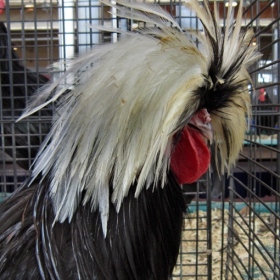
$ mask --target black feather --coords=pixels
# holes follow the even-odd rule
[[[230,106],[229,103],[233,98],[232,98],[244,85],[244,80],[236,82],[235,77],[244,62],[250,43],[243,48],[242,52],[239,53],[226,72],[221,77],[223,63],[224,47],[224,42],[227,38],[223,36],[220,38],[218,34],[220,28],[217,24],[213,11],[210,10],[211,22],[214,27],[214,32],[215,36],[213,37],[207,26],[203,21],[201,22],[204,28],[204,32],[210,43],[213,53],[208,71],[208,77],[205,77],[205,83],[202,87],[198,88],[194,94],[200,98],[200,104],[197,110],[204,108],[206,108],[210,114],[222,108]],[[244,27],[239,35],[239,40],[243,41],[248,30]],[[234,29],[232,25],[229,29],[229,37],[231,37]],[[224,80],[224,83],[219,83],[218,78]],[[210,79],[212,83],[209,82]]]
[[[118,214],[111,202],[107,236],[104,239],[99,211],[92,212],[89,203],[84,206],[80,205],[71,222],[57,223],[52,226],[52,222],[54,218],[47,181],[41,183],[39,189],[36,183],[29,187],[25,185],[0,205],[0,253],[0,279],[96,279],[113,280],[121,279],[140,280],[147,279],[160,280],[169,279],[176,263],[180,245],[183,217],[186,208],[181,188],[176,182],[172,174],[168,174],[168,182],[165,187],[150,188],[140,194],[138,198],[134,198],[135,186],[131,187],[128,195],[124,200]]]

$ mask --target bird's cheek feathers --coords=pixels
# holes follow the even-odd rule
[[[198,180],[207,170],[209,166],[210,162],[210,152],[207,146],[200,133],[196,130],[189,127],[185,127],[181,135],[181,137],[174,150],[171,157],[171,169],[175,175],[177,179],[178,184],[187,184],[192,183]]]

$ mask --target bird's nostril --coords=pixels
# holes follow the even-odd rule
[[[206,116],[204,122],[205,124],[210,123],[212,119],[211,119],[210,115],[208,116]]]

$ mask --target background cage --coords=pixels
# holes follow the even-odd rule
[[[232,173],[222,178],[221,191],[218,197],[211,192],[211,176],[208,175],[191,188],[186,188],[186,194],[195,196],[186,219],[181,249],[173,279],[280,279],[280,145],[279,121],[280,89],[279,77],[280,71],[280,1],[247,0],[243,2],[243,25],[253,28],[256,35],[252,44],[258,44],[263,56],[250,70],[253,84],[249,86],[253,108],[253,117],[247,120],[250,126],[238,164]],[[65,69],[64,61],[84,52],[96,44],[118,41],[122,35],[109,32],[99,32],[93,25],[102,25],[131,30],[141,27],[141,23],[112,16],[109,12],[110,8],[94,0],[6,0],[0,0],[0,44],[0,85],[1,106],[0,119],[1,135],[0,166],[0,185],[1,199],[7,196],[24,181],[29,174],[29,168],[39,147],[50,127],[52,111],[52,106],[18,123],[15,123],[31,94],[50,79],[55,80]],[[183,28],[202,30],[202,26],[194,14],[184,7],[181,1],[166,1],[158,2],[164,9],[168,10]],[[227,10],[227,1],[217,1],[222,26]],[[261,101],[258,94],[265,90],[268,97]],[[46,68],[52,64],[52,73]]]

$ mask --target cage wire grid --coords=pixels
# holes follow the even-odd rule
[[[252,27],[256,34],[253,43],[259,44],[263,57],[249,70],[253,83],[249,86],[253,108],[253,117],[247,120],[250,126],[238,163],[232,173],[222,178],[222,187],[220,196],[213,196],[211,192],[211,174],[206,176],[190,188],[186,188],[186,194],[195,196],[186,215],[181,247],[176,268],[173,274],[174,279],[280,279],[280,188],[279,184],[280,156],[279,126],[280,116],[279,110],[280,102],[279,90],[280,58],[279,36],[280,24],[280,1],[252,1],[244,1],[243,9],[244,17],[242,25]],[[141,27],[143,23],[115,17],[108,13],[110,8],[94,0],[63,0],[59,1],[47,0],[7,0],[4,8],[0,10],[1,66],[0,87],[1,102],[0,123],[1,128],[0,175],[1,199],[13,192],[29,175],[29,168],[33,161],[39,147],[50,128],[53,109],[51,105],[40,112],[16,124],[16,122],[31,95],[41,86],[51,79],[55,80],[65,69],[64,61],[79,53],[83,53],[94,45],[104,42],[116,42],[123,36],[115,33],[101,32],[88,26],[102,25],[130,30]],[[194,14],[182,5],[181,1],[159,1],[164,9],[168,10],[183,28],[197,29],[202,30],[202,26]],[[217,1],[222,26],[227,10],[226,1]],[[259,93],[264,91],[269,98],[263,102],[259,98]],[[52,64],[52,72],[47,68]]]

